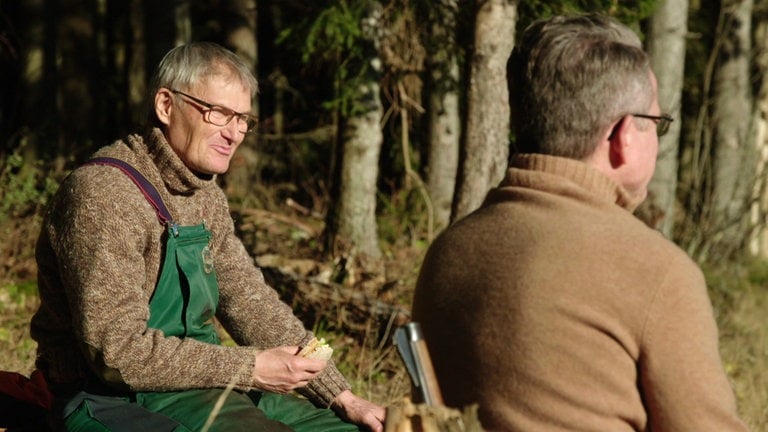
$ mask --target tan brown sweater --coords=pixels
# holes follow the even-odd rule
[[[147,327],[149,301],[159,275],[164,245],[160,242],[166,228],[159,223],[155,212],[134,183],[116,167],[91,165],[78,168],[67,178],[52,201],[37,246],[41,307],[32,320],[32,335],[38,343],[38,365],[54,383],[80,382],[90,373],[117,388],[139,391],[160,391],[227,386],[233,380],[240,389],[250,389],[255,350],[282,345],[300,345],[312,336],[267,283],[236,235],[226,198],[214,179],[201,179],[194,175],[173,152],[159,130],[155,129],[147,140],[136,134],[100,150],[96,155],[115,157],[132,164],[158,189],[176,222],[182,225],[196,225],[204,221],[213,234],[211,246],[220,290],[220,299],[217,317],[240,347],[206,345],[195,340],[166,337],[159,331]],[[326,405],[350,385],[332,364],[302,392],[320,405]]]
[[[634,205],[623,190],[602,174],[579,161],[538,155],[523,155],[514,160],[499,188],[491,190],[482,208],[447,229],[430,247],[421,271],[413,304],[413,318],[421,324],[447,404],[457,407],[479,402],[481,422],[489,430],[518,431],[746,431],[736,413],[734,397],[719,356],[717,330],[702,273],[684,252],[630,214]]]

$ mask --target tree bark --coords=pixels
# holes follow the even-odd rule
[[[650,55],[652,68],[656,74],[658,82],[658,99],[662,111],[669,113],[675,120],[671,125],[668,133],[659,139],[659,152],[655,172],[649,187],[648,198],[639,211],[648,225],[659,230],[668,238],[672,238],[675,218],[676,196],[678,181],[678,147],[682,122],[681,115],[681,101],[684,77],[688,10],[688,0],[663,0],[651,17],[648,38],[648,50]]]
[[[452,216],[452,220],[458,220],[479,207],[487,192],[500,181],[506,169],[509,152],[509,100],[506,76],[506,63],[514,45],[515,26],[517,19],[517,0],[478,0],[479,8],[475,20],[474,51],[472,55],[468,88],[466,132],[464,138],[463,161],[460,169],[458,189]]]
[[[221,9],[219,19],[223,27],[224,44],[232,50],[248,64],[252,73],[256,76],[258,68],[258,51],[256,27],[257,17],[257,6],[255,0],[234,0],[226,3]],[[229,172],[221,178],[225,184],[227,195],[235,199],[243,199],[251,190],[251,185],[258,180],[258,153],[256,149],[256,134],[252,133],[247,135],[231,162]],[[258,100],[253,100],[251,113],[258,115]]]
[[[750,214],[750,222],[751,234],[749,244],[749,253],[754,256],[768,257],[768,232],[765,221],[768,214],[768,94],[768,2],[765,2],[761,13],[755,13],[755,27],[754,38],[755,44],[754,65],[755,75],[758,79],[756,87],[758,91],[754,110],[752,127],[758,162],[755,174],[756,182],[753,192],[753,201]]]
[[[379,44],[378,33],[381,23],[381,4],[371,0],[368,15],[364,20],[364,54],[359,65],[360,71],[350,71],[349,76],[360,76],[355,82],[356,93],[350,104],[351,110],[342,121],[341,131],[342,147],[341,155],[339,197],[334,205],[335,209],[330,215],[332,219],[328,225],[333,249],[343,249],[355,255],[363,255],[376,259],[382,257],[378,242],[376,211],[378,165],[383,139],[381,127],[383,108],[380,96],[381,61],[376,51]]]
[[[155,96],[147,94],[149,77],[153,73],[147,71],[151,69],[147,64],[147,57],[146,36],[143,17],[144,17],[143,2],[136,0],[132,0],[129,13],[130,17],[130,49],[126,67],[127,91],[127,104],[131,113],[131,121],[137,125],[145,123],[148,115],[146,111],[147,98]]]
[[[752,114],[752,100],[750,74],[752,0],[738,0],[724,3],[724,31],[719,37],[723,38],[718,64],[714,77],[714,102],[712,110],[714,128],[714,178],[712,202],[712,217],[716,231],[710,243],[710,249],[702,251],[705,257],[716,259],[729,257],[740,249],[746,236],[746,217],[749,207],[748,201],[754,182],[754,148],[748,137],[750,119]]]
[[[427,47],[428,56],[426,81],[427,85],[428,136],[427,189],[434,208],[435,229],[440,229],[449,225],[459,162],[459,147],[461,135],[461,119],[460,110],[458,48],[456,40],[456,23],[458,12],[458,0],[437,0],[431,10],[426,20],[429,24]]]

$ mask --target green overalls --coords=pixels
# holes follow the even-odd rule
[[[331,410],[317,408],[308,401],[291,396],[253,391],[246,393],[230,391],[214,418],[208,419],[225,390],[221,389],[199,389],[171,392],[140,392],[128,394],[106,395],[87,387],[68,402],[64,410],[66,431],[199,431],[209,422],[209,431],[357,431],[358,427],[343,422]],[[220,344],[213,322],[218,302],[218,285],[209,243],[211,234],[204,224],[193,226],[179,226],[172,222],[170,215],[156,191],[134,168],[118,160],[102,158],[91,162],[117,166],[134,180],[157,210],[160,218],[168,227],[164,259],[161,274],[149,304],[150,316],[147,325],[151,328],[162,330],[167,337],[192,338],[205,343]],[[94,388],[104,388],[102,384],[95,383]]]

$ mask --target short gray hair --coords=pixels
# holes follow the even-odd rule
[[[193,42],[170,49],[159,63],[152,82],[149,104],[154,105],[154,94],[161,88],[170,88],[186,91],[199,82],[212,76],[224,76],[239,80],[242,85],[249,89],[252,100],[256,96],[258,89],[258,83],[249,66],[244,60],[231,51],[217,44],[210,42]],[[150,119],[154,119],[154,109],[150,109]]]
[[[624,115],[647,110],[652,102],[653,91],[650,78],[650,62],[637,35],[624,25],[610,18],[597,14],[558,16],[535,22],[524,31],[510,58],[508,65],[508,78],[517,151],[548,154],[582,160],[594,152],[596,143],[609,125]]]

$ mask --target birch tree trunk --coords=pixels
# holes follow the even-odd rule
[[[756,13],[754,38],[755,44],[754,66],[755,74],[758,79],[757,86],[758,92],[756,98],[755,109],[752,117],[753,121],[754,141],[758,158],[758,163],[755,176],[756,182],[753,192],[753,202],[750,215],[750,225],[752,229],[749,245],[749,253],[754,256],[760,256],[764,258],[768,255],[768,232],[765,221],[768,214],[768,2],[765,1],[761,15]]]
[[[474,50],[471,60],[469,82],[468,87],[466,133],[464,137],[463,160],[460,170],[455,203],[452,217],[454,221],[460,219],[479,207],[489,189],[496,185],[502,178],[506,168],[509,151],[509,100],[506,76],[506,63],[514,45],[515,26],[517,19],[517,0],[478,0],[479,9],[475,21]]]
[[[371,1],[368,16],[363,19],[363,30],[365,37],[364,57],[359,65],[360,71],[351,70],[349,76],[361,76],[356,80],[355,97],[350,102],[352,113],[342,120],[341,138],[342,142],[339,194],[328,224],[333,250],[341,247],[348,250],[354,255],[360,254],[376,259],[382,256],[379,248],[376,215],[378,164],[383,142],[383,134],[380,126],[383,114],[379,83],[382,63],[378,56],[379,37],[378,30],[381,26],[381,5],[377,2]]]
[[[428,137],[427,188],[433,205],[435,220],[435,226],[438,230],[449,225],[459,162],[459,148],[461,129],[459,99],[459,69],[456,36],[456,23],[458,11],[458,0],[437,0],[430,10],[430,16],[426,17],[429,24],[429,36],[427,41],[428,63],[427,85]]]
[[[730,257],[741,248],[746,237],[746,225],[749,206],[748,202],[754,182],[754,145],[749,140],[749,126],[752,113],[752,100],[750,74],[752,0],[733,0],[723,3],[724,32],[719,36],[723,39],[713,83],[714,97],[712,112],[714,131],[714,179],[712,201],[712,219],[717,230],[710,243],[710,250],[704,250],[704,257],[716,259]]]
[[[672,237],[675,217],[676,195],[678,180],[678,147],[682,122],[681,115],[681,101],[684,77],[688,10],[688,0],[662,0],[650,20],[650,27],[648,37],[648,51],[650,55],[652,68],[656,74],[658,82],[658,99],[662,111],[669,113],[675,120],[671,125],[668,133],[659,139],[659,152],[655,172],[649,187],[649,196],[639,211],[648,225],[659,230],[668,238]]]

